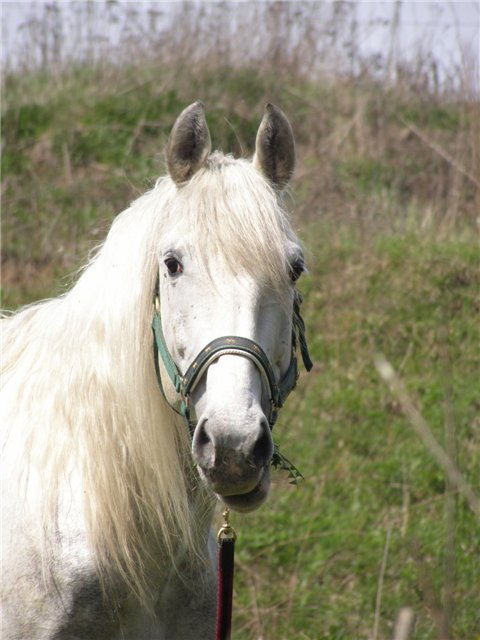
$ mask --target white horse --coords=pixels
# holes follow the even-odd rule
[[[296,379],[295,348],[295,281],[304,269],[301,249],[282,206],[282,193],[294,169],[294,143],[290,123],[279,109],[268,104],[258,133],[253,163],[211,151],[210,137],[200,101],[182,111],[174,126],[167,148],[168,174],[116,218],[106,240],[71,290],[61,297],[31,305],[2,321],[3,347],[1,389],[3,503],[2,606],[4,640],[82,639],[181,640],[214,638],[216,581],[215,542],[210,532],[215,496],[234,509],[248,511],[257,508],[267,497],[273,447],[271,429],[279,406]]]

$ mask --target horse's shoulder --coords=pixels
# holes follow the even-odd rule
[[[50,638],[97,637],[89,631],[85,636],[86,625],[94,623],[105,630],[105,621],[114,619],[106,607],[94,557],[89,548],[82,519],[76,517],[77,509],[60,509],[59,516],[45,538],[40,511],[35,506],[34,483],[30,483],[29,488],[25,493],[12,487],[4,494],[2,526],[2,571],[1,606],[6,640],[17,638],[35,638],[46,640]]]

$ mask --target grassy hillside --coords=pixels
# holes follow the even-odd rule
[[[452,454],[477,491],[479,486],[478,355],[478,258],[474,247],[467,242],[426,238],[417,233],[379,235],[366,239],[348,226],[335,233],[327,224],[315,228],[317,261],[307,288],[307,321],[317,368],[303,383],[275,430],[283,450],[302,470],[306,480],[294,489],[281,480],[268,507],[240,524],[243,550],[239,597],[247,612],[239,618],[250,632],[243,637],[288,638],[372,638],[383,554],[387,553],[379,618],[379,637],[389,638],[399,606],[412,605],[418,618],[413,638],[476,638],[478,626],[479,525],[465,504],[448,490],[444,474],[410,428],[397,401],[384,387],[373,365],[373,352],[381,349],[397,368],[440,443],[448,442],[447,427],[455,430]],[[441,635],[449,617],[452,635]],[[449,515],[450,505],[456,516]]]
[[[290,116],[298,144],[298,168],[292,191],[296,225],[306,245],[310,273],[301,281],[309,343],[316,364],[312,373],[304,376],[275,427],[276,440],[306,478],[295,488],[278,472],[270,502],[254,515],[233,517],[239,535],[233,636],[239,640],[324,640],[389,638],[400,607],[412,606],[416,619],[410,638],[478,640],[480,625],[480,525],[466,501],[460,496],[411,427],[398,398],[389,391],[373,364],[379,351],[392,363],[434,434],[478,496],[480,492],[479,349],[480,276],[477,237],[480,125],[477,102],[467,81],[439,89],[421,58],[411,67],[399,66],[393,80],[358,58],[354,70],[327,74],[294,46],[253,62],[227,56],[220,34],[188,64],[145,53],[118,66],[106,61],[25,70],[5,75],[2,109],[2,306],[9,309],[65,290],[92,248],[102,240],[113,217],[164,172],[163,151],[172,122],[183,107],[198,98],[205,101],[214,146],[243,156],[250,154],[265,101],[276,102]],[[273,51],[279,23],[286,31],[289,19],[279,11],[265,27]],[[188,34],[198,42],[210,32],[206,21]],[[301,28],[314,30],[307,14],[302,14]]]

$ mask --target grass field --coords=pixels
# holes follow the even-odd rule
[[[304,379],[278,426],[277,437],[284,451],[302,470],[306,480],[294,489],[281,480],[268,506],[239,526],[243,549],[239,598],[246,612],[239,618],[249,631],[244,637],[285,638],[372,638],[382,559],[386,552],[378,637],[389,637],[399,606],[412,605],[418,618],[414,638],[475,638],[478,630],[478,594],[479,556],[478,522],[463,502],[447,490],[445,476],[408,425],[397,402],[382,383],[373,364],[374,353],[380,349],[396,366],[439,441],[444,443],[446,426],[455,429],[455,458],[474,486],[479,484],[478,415],[478,318],[474,311],[479,282],[474,248],[458,241],[438,241],[415,234],[378,236],[367,242],[349,228],[334,232],[330,226],[316,226],[319,262],[313,270],[306,302],[310,340],[317,365],[309,379]],[[452,605],[450,635],[443,635],[446,607]],[[449,515],[448,502],[451,498],[455,515]],[[446,569],[453,563],[452,576]]]
[[[187,66],[145,54],[119,66],[103,60],[5,73],[2,109],[2,307],[10,309],[66,290],[91,249],[102,240],[113,217],[164,172],[162,150],[177,112],[198,97],[205,101],[214,147],[248,156],[266,100],[274,101],[289,115],[297,138],[299,159],[292,200],[295,222],[306,248],[309,273],[301,282],[309,343],[316,367],[300,381],[274,429],[283,453],[300,469],[305,479],[294,488],[283,473],[277,471],[270,502],[252,516],[233,516],[239,538],[235,593],[234,638],[241,640],[378,640],[391,637],[400,607],[410,606],[415,614],[411,640],[480,639],[480,526],[475,514],[414,431],[398,396],[390,391],[373,363],[379,352],[392,364],[434,435],[476,494],[480,494],[480,396],[479,391],[480,277],[478,243],[480,120],[473,76],[443,89],[432,82],[431,69],[420,57],[412,67],[399,66],[394,80],[355,59],[355,73],[327,74],[293,46],[259,64],[226,56],[220,35]],[[288,38],[289,19],[277,4],[277,18],[264,27],[273,47],[279,24]],[[209,32],[208,15],[199,27],[184,21],[184,32],[197,42]],[[315,30],[305,9],[299,25]]]

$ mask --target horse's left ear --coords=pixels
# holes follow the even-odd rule
[[[211,149],[211,140],[209,130],[205,118],[204,104],[198,100],[182,111],[175,123],[169,138],[166,153],[167,168],[171,177],[177,184],[186,182],[205,164]]]
[[[276,187],[282,189],[287,185],[292,176],[295,165],[295,144],[292,129],[288,119],[280,109],[272,104],[266,104],[265,112],[257,134],[255,152],[253,162],[255,167],[264,174],[267,179]]]

